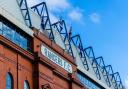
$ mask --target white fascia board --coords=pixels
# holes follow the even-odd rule
[[[33,37],[33,33],[35,33],[31,30],[33,29],[31,29],[27,26],[25,25],[17,19],[10,13],[6,10],[4,8],[0,7],[0,15],[1,15],[14,24],[22,30],[29,35]]]

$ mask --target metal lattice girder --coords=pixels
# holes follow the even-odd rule
[[[79,54],[82,60],[82,62],[84,66],[84,67],[88,72],[89,68],[88,63],[86,57],[85,51],[84,51],[81,39],[79,35],[76,35],[70,38],[72,39],[69,41],[73,42],[73,43],[79,50]]]
[[[105,66],[107,73],[108,74],[104,76],[109,76],[109,78],[111,82],[114,87],[116,86],[116,81],[114,75],[113,76],[114,73],[111,65],[106,65],[108,66]],[[117,89],[116,87],[115,89]]]
[[[94,59],[96,60],[99,67],[100,67],[100,71],[104,74],[104,73],[108,73],[107,72],[105,68],[105,64],[103,58],[104,57],[98,57]]]
[[[26,24],[27,26],[32,27],[31,19],[30,16],[27,3],[26,0],[17,0],[21,10],[23,16]]]
[[[111,82],[115,89],[124,89],[124,88],[122,84],[120,76],[118,72],[114,73],[111,65],[107,65],[106,67],[105,65],[105,68],[107,72],[108,73],[104,76],[109,76],[109,78],[111,81]]]
[[[87,55],[90,60],[91,58],[91,64],[95,73],[97,78],[100,80],[101,78],[99,70],[99,67],[97,61],[95,57],[94,52],[92,47],[88,47],[84,49],[86,53],[86,55]]]
[[[76,36],[72,36],[71,39],[74,45],[80,49],[81,50],[83,50],[83,47],[82,42],[80,36],[81,35],[74,35]]]
[[[48,35],[51,40],[55,42],[54,37],[53,30],[51,24],[51,22],[49,16],[48,10],[45,2],[41,2],[43,3],[40,3],[30,8],[41,17],[41,26],[43,30],[47,30],[49,34]]]
[[[91,60],[95,59],[95,57],[92,47],[90,47],[92,46],[88,47],[84,49],[88,58],[93,59]]]
[[[68,33],[66,25],[64,20],[61,20],[57,22],[53,24],[52,23],[52,27],[58,31],[61,35],[63,37],[63,41],[65,45],[65,47],[68,53],[72,55],[74,58],[73,53],[70,41],[70,37]]]
[[[112,75],[113,74],[113,70],[111,65],[107,65],[106,67],[105,65],[106,70],[109,75]]]
[[[104,57],[98,57],[96,58],[98,65],[102,68],[104,68],[105,64],[103,58]]]
[[[123,89],[122,81],[121,80],[120,76],[118,72],[112,74],[115,80],[114,84],[115,82],[115,88],[119,89],[117,88],[122,89]]]
[[[106,82],[109,87],[111,86],[110,79],[109,81],[109,76],[107,75],[107,71],[105,67],[105,63],[104,62],[103,57],[98,57],[96,58],[99,68],[100,66],[100,69],[103,75]]]

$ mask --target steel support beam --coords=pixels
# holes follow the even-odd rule
[[[100,70],[102,74],[105,79],[106,82],[109,87],[111,86],[111,83],[109,77],[107,73],[107,71],[105,67],[105,63],[104,62],[103,57],[98,57],[96,58],[99,68],[100,66]]]
[[[19,5],[24,19],[27,26],[32,27],[31,19],[30,16],[28,8],[27,1],[25,0],[17,0]]]
[[[40,3],[30,8],[41,17],[41,25],[43,32],[45,29],[48,33],[48,36],[51,40],[55,42],[54,37],[53,31],[51,23],[49,16],[48,10],[45,2],[41,2],[43,3]]]
[[[80,36],[81,35],[76,35],[72,37],[71,38],[71,43],[72,41],[74,45],[78,48],[79,54],[82,60],[82,62],[84,66],[84,67],[88,72],[89,68],[88,63],[86,57],[86,56],[82,43]]]
[[[63,41],[65,45],[65,50],[73,57],[74,57],[73,54],[73,52],[70,41],[70,36],[67,30],[67,28],[64,20],[61,20],[57,22],[53,24],[52,23],[52,28],[56,30],[61,34]]]
[[[94,54],[93,48],[91,46],[89,47],[88,47],[84,49],[88,58],[91,60],[91,64],[96,75],[96,76],[100,81],[101,77],[98,64]]]
[[[112,74],[115,80],[114,84],[115,83],[114,85],[116,86],[114,86],[115,88],[116,89],[124,89],[120,76],[118,72]]]

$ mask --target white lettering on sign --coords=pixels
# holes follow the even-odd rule
[[[71,64],[70,64],[56,54],[55,53],[44,46],[42,44],[41,49],[41,53],[45,56],[50,60],[58,65],[70,73],[72,73],[72,68]]]

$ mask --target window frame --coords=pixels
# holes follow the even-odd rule
[[[24,89],[30,89],[30,86],[28,80],[25,80],[24,83]]]
[[[6,89],[10,89],[14,89],[14,82],[12,74],[9,72],[6,74]],[[10,81],[7,80],[10,79]],[[7,84],[10,83],[12,84]],[[10,87],[11,88],[9,88],[9,87]]]

